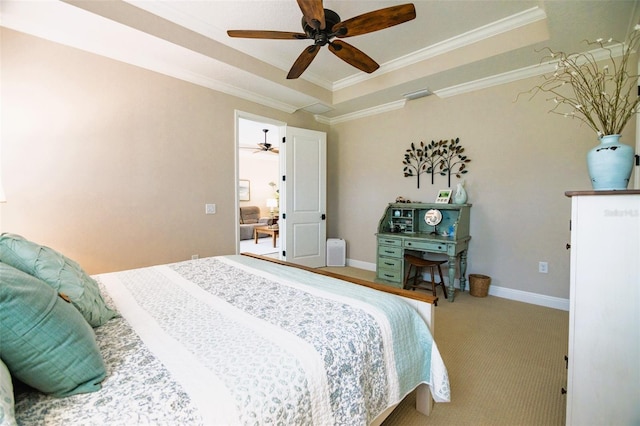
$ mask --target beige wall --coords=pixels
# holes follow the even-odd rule
[[[569,253],[564,247],[569,241],[570,199],[564,196],[564,191],[590,189],[585,157],[588,150],[598,142],[588,127],[550,113],[544,98],[514,102],[518,92],[530,89],[536,80],[527,80],[444,99],[433,96],[408,102],[403,109],[336,125],[330,131],[331,146],[328,156],[331,201],[330,210],[330,234],[348,240],[348,258],[375,263],[376,248],[374,233],[386,204],[401,195],[412,200],[432,202],[438,189],[447,188],[447,178],[436,175],[434,186],[426,175],[421,176],[421,189],[416,189],[416,179],[403,177],[403,156],[410,143],[459,137],[471,162],[465,180],[471,209],[471,236],[468,272],[492,276],[492,285],[563,298],[569,298]],[[634,145],[635,124],[625,130],[623,139]],[[538,273],[538,261],[548,261],[549,274]],[[459,180],[454,177],[451,184],[454,188]]]
[[[194,254],[204,256],[235,253],[236,210],[235,205],[235,166],[234,113],[238,110],[286,122],[294,126],[327,131],[327,126],[318,124],[308,113],[286,114],[169,77],[2,28],[2,57],[1,94],[2,98],[1,169],[8,202],[2,206],[1,231],[16,233],[59,250],[77,261],[91,274],[188,259]],[[204,203],[217,203],[217,214],[204,215]]]
[[[266,206],[267,198],[273,198],[275,194],[273,189],[268,183],[273,182],[279,185],[279,163],[277,155],[270,153],[255,153],[251,151],[241,150],[239,158],[239,179],[249,180],[250,184],[250,201],[240,201],[240,206],[258,206],[261,210],[261,216],[266,217],[270,216],[270,209]]]
[[[187,259],[194,253],[204,256],[235,253],[235,179],[234,110],[240,110],[303,127],[328,132],[328,236],[347,239],[349,259],[375,264],[375,231],[385,205],[399,195],[421,201],[433,201],[436,191],[447,186],[446,179],[437,175],[433,186],[425,175],[418,190],[415,179],[402,177],[402,157],[411,142],[459,137],[471,161],[465,180],[472,209],[469,272],[491,275],[496,286],[563,298],[568,298],[569,254],[564,245],[569,241],[570,200],[564,196],[564,191],[590,188],[585,166],[586,151],[596,143],[595,136],[585,127],[548,113],[543,99],[514,102],[517,92],[531,88],[532,79],[445,99],[434,96],[408,102],[403,109],[327,127],[304,112],[290,115],[158,74],[2,28],[2,177],[9,202],[1,206],[0,230],[14,232],[53,247],[79,261],[91,274]],[[204,203],[217,203],[217,215],[205,216]],[[549,274],[537,273],[538,261],[549,261]],[[623,134],[624,141],[633,141],[634,123]]]

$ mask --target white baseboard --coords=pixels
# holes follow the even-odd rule
[[[376,271],[376,264],[374,263],[360,261],[351,259],[347,259],[347,266],[370,271]]]
[[[489,295],[541,306],[567,311],[569,311],[569,299],[555,297],[529,292],[491,285],[489,287]],[[347,266],[371,271],[375,271],[376,267],[375,263],[365,262],[351,259],[347,259]],[[459,284],[457,281],[454,286],[459,289]],[[467,292],[468,290],[468,279],[467,281]]]
[[[523,302],[557,309],[567,311],[569,311],[569,299],[565,299],[551,296],[518,290],[498,286],[490,285],[489,290],[490,295]]]

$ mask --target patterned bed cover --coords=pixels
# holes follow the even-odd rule
[[[150,424],[219,425],[246,424],[348,425],[368,424],[387,408],[399,402],[422,382],[428,384],[435,402],[449,401],[449,386],[446,368],[423,320],[403,301],[395,296],[308,272],[241,256],[221,256],[95,276],[109,301],[122,315],[95,330],[109,373],[101,391],[58,399],[24,390],[17,395],[16,414],[19,424],[102,424],[117,425]]]

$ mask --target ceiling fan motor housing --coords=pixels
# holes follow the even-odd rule
[[[325,19],[325,29],[323,30],[319,29],[317,30],[312,26],[308,24],[303,15],[301,22],[304,31],[307,37],[314,40],[316,45],[323,46],[327,44],[333,38],[337,35],[337,32],[331,32],[334,25],[341,22],[340,16],[335,12],[329,9],[324,9]]]

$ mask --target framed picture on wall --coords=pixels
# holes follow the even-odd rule
[[[250,181],[241,179],[239,181],[238,191],[239,197],[239,201],[250,201]]]

